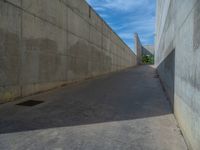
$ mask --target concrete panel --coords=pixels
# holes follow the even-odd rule
[[[69,55],[72,56],[79,58],[84,58],[90,60],[91,58],[91,51],[88,41],[81,39],[74,35],[69,33],[69,44],[70,42],[69,47]]]
[[[99,47],[102,47],[102,33],[97,30],[92,26],[90,26],[90,41],[94,44]]]
[[[97,16],[95,11],[92,9],[90,11],[90,19],[89,20],[91,24],[95,27],[96,27],[97,21],[98,16]]]
[[[110,39],[104,36],[103,37],[102,41],[103,39],[103,46],[102,46],[105,51],[109,51],[111,46],[111,42]]]
[[[21,0],[3,0],[6,1],[15,5],[21,7]]]
[[[19,84],[19,80],[20,64],[20,60],[18,56],[2,56],[1,54],[0,59],[0,71],[1,69],[0,75],[1,79],[0,77],[0,85],[3,86],[11,85],[15,85]]]
[[[24,42],[25,50],[36,50],[41,51],[47,53],[54,53],[66,55],[67,53],[67,32],[53,25],[38,18],[33,16],[26,13],[23,13],[23,37],[25,40]]]
[[[99,17],[95,11],[93,10],[91,10],[91,14],[90,21],[93,26],[100,32],[102,32],[103,28],[103,20],[100,18]]]
[[[87,40],[89,40],[89,25],[86,21],[73,11],[70,9],[68,9],[68,31],[73,33],[78,36]]]
[[[110,38],[110,29],[106,23],[104,21],[103,24],[103,32],[104,36],[107,36],[105,37]]]
[[[176,22],[178,27],[181,27],[185,20],[187,19],[188,15],[189,14],[190,14],[195,5],[198,0],[189,0],[191,1],[186,0],[183,0],[179,1],[174,1],[174,6],[176,3],[176,5],[173,10],[177,13],[176,19],[178,20]],[[177,6],[178,8],[176,11]],[[188,9],[185,9],[186,8]]]
[[[62,2],[58,0],[54,0],[50,2],[48,1],[50,0],[22,0],[22,5],[23,9],[24,9],[33,14],[45,20],[46,20],[51,23],[64,29],[67,29],[67,18],[68,9]]]
[[[66,1],[66,2],[69,6],[70,8],[75,9],[82,14],[86,14],[87,12],[87,15],[89,11],[85,9],[84,8],[88,7],[87,3],[83,0],[63,0]]]

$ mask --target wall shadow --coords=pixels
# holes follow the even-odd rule
[[[143,47],[142,48],[142,55],[146,55],[153,56],[155,55],[151,53],[153,52],[150,52],[147,48]]]
[[[82,125],[117,121],[121,121],[160,116],[173,113],[172,112],[163,92],[158,78],[155,78],[156,70],[150,66],[145,65],[133,68],[120,72],[108,75],[95,80],[93,79],[80,84],[61,88],[61,89],[31,97],[32,100],[45,100],[44,103],[31,107],[18,106],[13,104],[6,105],[0,108],[0,133],[8,133],[26,131],[42,129],[62,127]]]
[[[174,89],[175,83],[174,85],[175,79],[175,49],[173,49],[169,55],[163,60],[157,68],[157,71],[159,75],[161,82],[162,86],[163,84],[163,89],[164,89],[172,106],[173,109],[174,103]]]

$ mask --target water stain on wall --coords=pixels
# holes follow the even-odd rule
[[[93,73],[103,73],[108,72],[111,68],[112,66],[111,61],[112,61],[110,56],[108,56],[101,50],[103,49],[98,49],[97,47],[86,42],[82,40],[80,40],[75,43],[75,44],[71,46],[69,50],[69,54],[73,57],[70,62],[69,67],[71,68],[68,68],[76,74],[88,76],[92,76]]]
[[[38,77],[38,81],[36,82],[49,82],[53,81],[58,80],[56,75],[58,72],[61,65],[61,57],[58,53],[58,47],[56,41],[55,41],[48,39],[41,38],[37,39],[26,39],[25,42],[25,48],[27,52],[27,53],[25,56],[31,59],[32,59],[33,60],[28,63],[30,64],[24,64],[26,69],[30,69],[32,72],[31,76],[32,75],[36,73]],[[35,58],[37,60],[34,60],[31,58]]]

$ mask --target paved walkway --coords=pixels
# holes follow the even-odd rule
[[[0,150],[185,150],[187,149],[170,108],[169,104],[161,87],[159,80],[156,75],[155,70],[152,66],[140,66],[120,72],[112,74],[93,80],[89,80],[77,85],[73,85],[49,92],[26,98],[19,101],[6,104],[0,106]],[[32,107],[14,105],[20,102],[28,99],[35,100],[41,100],[45,102]]]

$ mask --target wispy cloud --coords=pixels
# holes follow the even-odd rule
[[[144,0],[125,0],[127,1],[123,0],[113,0],[115,1],[111,0],[106,0],[104,5],[102,6],[109,8],[118,10],[129,11],[131,9],[133,9],[140,6],[143,2],[144,5]]]
[[[133,36],[136,31],[139,35],[143,44],[153,44],[154,40],[155,12],[155,0],[87,0],[90,5],[104,18],[106,22],[109,22],[109,24],[130,47],[133,48],[134,45],[133,40]]]
[[[141,4],[143,5],[147,4],[148,1],[144,0],[88,0],[88,4],[89,3],[94,6],[105,7],[103,8],[114,9],[119,10],[128,11],[135,8],[140,6]]]

